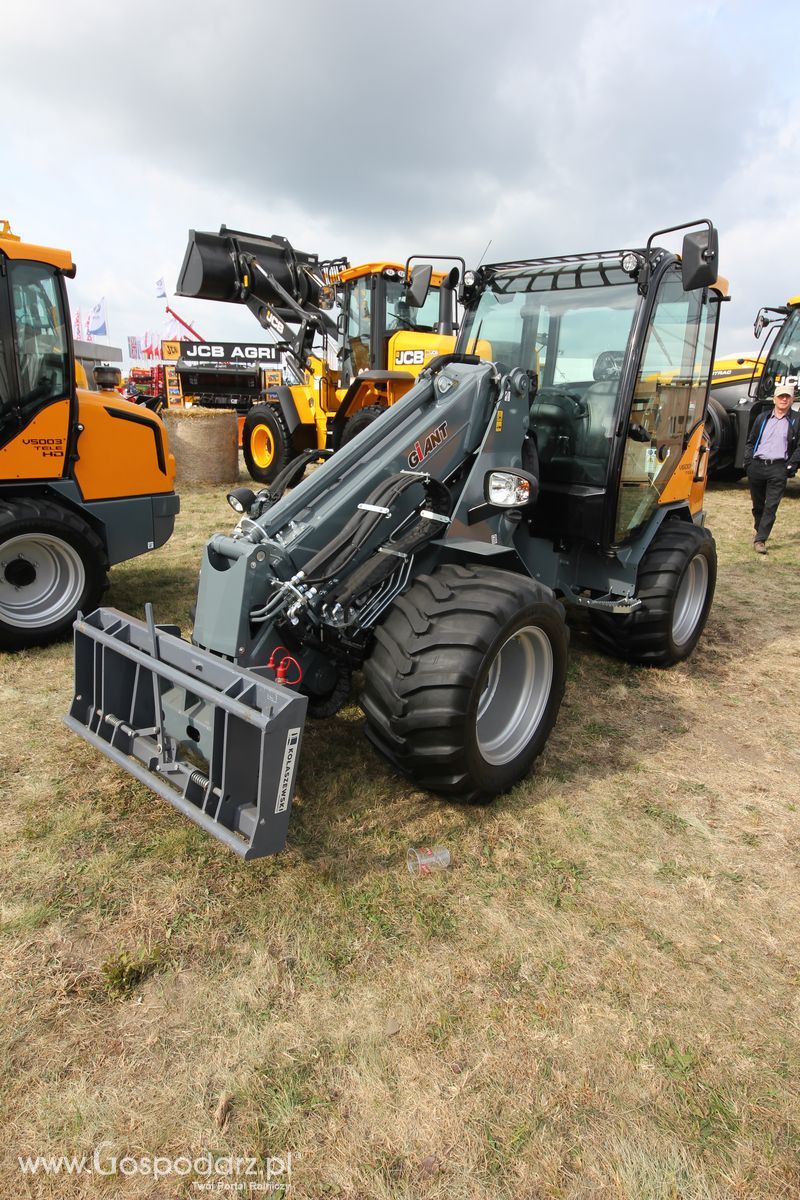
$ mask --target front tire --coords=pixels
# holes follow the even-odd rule
[[[685,659],[692,653],[702,633],[713,601],[717,569],[716,545],[710,532],[687,522],[667,519],[660,527],[639,565],[636,594],[642,601],[641,607],[630,614],[620,615],[592,612],[592,622],[595,638],[604,649],[615,655],[643,665],[669,666]]]
[[[70,510],[45,500],[21,499],[13,502],[0,502],[0,650],[16,650],[47,643],[68,635],[79,611],[88,612],[96,608],[107,585],[107,558],[102,541],[86,522]]]
[[[520,575],[483,567],[447,565],[420,578],[393,605],[384,623],[376,630],[374,650],[364,667],[365,684],[362,698],[368,738],[391,763],[420,786],[453,798],[482,801],[493,798],[523,778],[544,746],[558,714],[566,677],[568,635],[562,608],[548,589]]]
[[[341,438],[340,447],[350,442],[382,415],[386,412],[386,406],[374,403],[363,408],[347,419]]]
[[[263,484],[270,484],[275,478],[297,455],[287,424],[280,410],[270,405],[260,404],[252,407],[246,416],[242,431],[242,450],[248,472],[253,480]]]

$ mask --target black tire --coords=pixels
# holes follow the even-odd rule
[[[337,714],[349,701],[352,688],[352,674],[350,670],[342,668],[338,673],[336,681],[330,691],[325,696],[317,696],[309,694],[309,701],[307,710],[308,716],[312,719],[327,719]]]
[[[421,576],[394,604],[376,632],[373,652],[365,664],[362,703],[366,716],[366,735],[385,758],[420,786],[456,799],[485,801],[508,789],[526,775],[545,744],[558,713],[564,689],[568,641],[563,609],[548,589],[520,575],[479,566],[444,565],[430,575]]]
[[[293,445],[287,424],[280,410],[272,405],[260,404],[252,407],[246,416],[242,431],[242,450],[248,472],[254,481],[269,485],[275,478],[297,455],[298,451]]]
[[[660,527],[639,565],[636,594],[642,601],[641,607],[626,616],[592,612],[592,626],[597,642],[606,650],[615,655],[643,665],[668,666],[686,659],[693,651],[703,631],[714,596],[717,568],[716,545],[709,531],[681,520],[667,520]]]
[[[352,416],[347,419],[340,441],[340,448],[351,441],[370,425],[387,410],[385,405],[373,404],[360,409]]]
[[[729,477],[731,472],[735,470],[733,464],[735,453],[735,432],[731,416],[721,403],[713,396],[709,396],[705,417],[705,427],[709,442],[708,478],[722,479]]]
[[[75,513],[53,502],[31,498],[0,503],[0,650],[16,650],[47,643],[68,635],[79,610],[87,613],[97,607],[101,596],[108,584],[106,550],[100,537]]]

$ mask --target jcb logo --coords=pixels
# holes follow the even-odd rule
[[[420,349],[398,350],[395,355],[395,366],[422,366],[424,363],[425,355],[423,350]]]
[[[263,311],[265,319],[274,331],[283,336],[285,329],[285,325],[283,321],[267,307],[265,306]]]

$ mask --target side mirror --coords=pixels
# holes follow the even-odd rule
[[[718,276],[718,231],[711,225],[708,229],[695,231],[686,235],[683,240],[681,269],[683,289],[689,291],[709,286],[715,282]]]
[[[419,264],[412,268],[410,279],[407,285],[407,301],[410,307],[421,308],[427,296],[432,275],[432,266],[428,264]]]
[[[761,335],[770,324],[770,320],[762,309],[757,316],[754,325],[754,335],[756,339],[759,339]]]

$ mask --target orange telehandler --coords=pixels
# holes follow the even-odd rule
[[[76,271],[69,251],[24,243],[3,220],[0,224],[0,649],[15,650],[67,636],[79,611],[92,611],[107,586],[106,568],[164,544],[172,533],[179,502],[174,490],[175,466],[161,419],[106,388],[108,369],[98,369],[97,382],[104,390],[88,391],[84,369],[76,367],[65,283]]]

